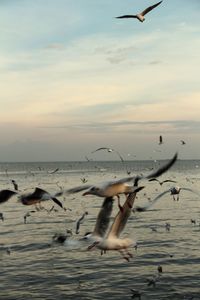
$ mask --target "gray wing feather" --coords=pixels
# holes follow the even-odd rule
[[[138,212],[142,212],[147,210],[157,202],[161,197],[170,192],[171,191],[168,190],[164,191],[164,192],[160,194],[149,203],[146,205],[142,207],[137,206],[133,208],[133,211],[136,212],[136,211]]]
[[[141,14],[143,16],[149,12],[162,3],[162,1],[161,1],[157,3],[151,6],[150,6],[144,10]]]
[[[108,228],[110,222],[110,218],[112,211],[113,207],[113,203],[114,199],[111,197],[106,197],[104,201],[97,217],[96,223],[95,226],[93,233],[93,234],[101,237],[105,237],[104,236]]]
[[[76,187],[66,190],[65,190],[61,193],[66,194],[72,194],[77,193],[90,188],[93,186],[90,185],[83,185],[85,186],[80,186]]]

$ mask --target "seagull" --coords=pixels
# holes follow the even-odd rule
[[[101,150],[105,150],[110,153],[111,152],[112,152],[116,153],[122,162],[124,163],[124,159],[123,158],[119,152],[111,148],[105,147],[101,147],[91,152],[92,153],[94,153]]]
[[[88,215],[88,214],[87,210],[86,213],[85,211],[81,217],[80,217],[76,223],[76,234],[79,234],[80,225],[83,221],[86,215]]]
[[[0,218],[3,222],[4,220],[4,218],[3,213],[0,212]]]
[[[18,191],[18,185],[15,180],[11,180],[12,183],[14,187],[15,191]]]
[[[108,152],[113,152],[117,154],[121,161],[125,166],[126,169],[126,172],[129,176],[131,173],[132,172],[128,170],[126,165],[125,165],[125,161],[121,154],[117,151],[111,148],[105,147],[101,147],[91,152],[92,153],[94,153],[101,150],[106,150]]]
[[[159,145],[163,144],[163,138],[160,134],[159,139]]]
[[[24,216],[24,224],[28,223],[27,222],[27,218],[31,216],[30,212],[27,212]]]
[[[170,231],[171,225],[170,223],[166,222],[165,225],[166,231]]]
[[[200,193],[199,192],[189,188],[174,187],[170,188],[171,189],[165,191],[157,196],[157,197],[152,200],[148,207],[145,208],[145,210],[146,210],[151,206],[158,200],[163,196],[168,193],[170,193],[173,197],[174,202],[175,200],[178,201],[179,199],[179,195],[181,190],[185,190],[193,193],[199,196],[200,196]],[[177,195],[177,199],[175,199],[175,195]]]
[[[50,172],[49,173],[49,174],[53,174],[59,171],[59,168],[56,168],[56,169]]]
[[[132,294],[133,293],[131,297],[132,299],[139,298],[137,299],[141,300],[141,295],[143,294],[139,291],[134,289],[131,289]]]
[[[107,235],[107,236],[102,239],[95,241],[92,245],[88,247],[88,251],[95,247],[99,248],[100,249],[105,252],[105,251],[110,250],[115,250],[119,251],[123,258],[129,261],[130,257],[132,257],[132,256],[131,252],[130,254],[127,249],[131,246],[135,246],[136,244],[132,239],[128,238],[122,238],[124,239],[119,238],[119,237],[125,226],[131,213],[131,210],[134,203],[136,197],[136,193],[143,189],[145,187],[138,187],[136,188],[138,189],[133,192],[129,193],[129,194],[123,206],[123,209],[118,212],[110,229]]]
[[[153,5],[148,7],[143,11],[142,12],[135,15],[124,15],[116,17],[116,18],[120,19],[125,18],[135,18],[139,20],[140,22],[144,22],[145,19],[144,16],[156,7],[162,3],[162,1],[159,2]]]
[[[181,145],[185,145],[187,143],[183,140],[179,141],[181,142]]]
[[[82,182],[82,183],[86,183],[88,180],[84,177],[82,178],[80,178]]]
[[[142,207],[138,206],[134,207],[132,211],[135,213],[136,212],[143,212],[147,210],[152,206],[163,196],[168,193],[171,193],[169,194],[173,195],[173,200],[176,201],[174,200],[178,201],[179,199],[179,195],[181,190],[185,190],[193,193],[199,196],[200,196],[200,194],[199,192],[189,188],[187,188],[173,187],[163,192],[157,196],[152,200],[144,206]],[[177,199],[175,199],[175,195],[177,195]]]
[[[64,209],[62,204],[56,197],[56,196],[60,196],[62,193],[63,192],[59,192],[54,195],[52,195],[46,191],[37,187],[36,187],[33,193],[26,194],[24,195],[20,195],[19,198],[19,202],[20,200],[22,204],[26,205],[30,205],[39,203],[44,201],[51,200],[53,201],[62,208]]]
[[[102,240],[105,235],[109,225],[110,221],[110,217],[112,213],[113,207],[113,203],[114,199],[112,197],[108,197],[104,199],[104,200],[100,210],[97,216],[96,223],[93,232],[87,232],[81,240],[86,240],[93,241]]]
[[[157,269],[159,274],[163,272],[163,269],[161,265],[159,265]]]
[[[140,176],[140,175],[132,177],[127,177],[116,181],[106,182],[106,183],[99,186],[86,185],[77,187],[63,191],[60,193],[72,194],[87,190],[87,191],[83,193],[83,196],[88,195],[95,195],[99,197],[112,197],[117,196],[119,202],[119,194],[128,194],[134,192],[139,180],[144,179],[148,179],[157,177],[161,175],[165,172],[176,162],[178,156],[177,152],[172,159],[164,165],[159,168],[155,171],[146,176]],[[134,186],[129,184],[134,181]]]
[[[196,224],[196,220],[195,219],[191,219],[191,223],[195,225]]]
[[[61,244],[64,244],[65,241],[73,235],[71,230],[67,230],[66,233],[67,234],[64,234],[56,233],[52,238],[53,241]]]
[[[17,194],[17,192],[9,190],[5,189],[7,190],[1,190],[0,193],[0,204],[5,202],[9,200],[13,195]]]
[[[152,179],[147,180],[151,182],[152,181],[156,181],[162,186],[163,183],[170,182],[175,183],[177,182],[173,180],[169,180],[159,181],[159,180],[155,178],[150,178]]]

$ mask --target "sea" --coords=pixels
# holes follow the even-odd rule
[[[178,160],[172,168],[158,179],[162,181],[168,179],[176,182],[166,182],[161,185],[156,181],[141,180],[140,184],[146,187],[138,193],[135,205],[144,205],[166,190],[165,195],[161,198],[147,211],[132,213],[120,237],[128,237],[137,242],[138,247],[128,249],[133,254],[129,261],[125,260],[118,251],[108,251],[102,256],[99,249],[88,250],[88,242],[81,239],[85,233],[94,229],[97,215],[103,202],[103,198],[92,196],[82,196],[83,192],[68,195],[64,195],[59,198],[66,210],[62,209],[50,200],[43,202],[41,210],[33,205],[25,206],[19,200],[18,195],[12,197],[6,202],[0,204],[0,212],[4,218],[0,222],[0,300],[42,300],[81,299],[85,300],[100,299],[115,299],[170,300],[187,299],[200,300],[200,195],[200,160]],[[86,185],[97,185],[102,183],[140,174],[146,176],[166,162],[166,160],[148,161],[139,161],[133,160],[124,162],[118,161],[51,162],[17,163],[0,163],[0,180],[1,190],[7,189],[14,190],[12,179],[17,183],[19,195],[33,192],[36,186],[53,194],[61,190]],[[173,186],[194,190],[195,193],[182,189],[180,193],[179,201],[173,200],[170,190]],[[56,243],[53,238],[57,234],[66,234],[67,231],[73,233],[64,244]],[[86,212],[87,212],[80,226],[79,233],[76,235],[76,222]],[[111,219],[112,223],[118,211],[117,200],[114,207]],[[122,204],[125,198],[122,194],[120,200]],[[170,228],[166,228],[166,223],[170,223]],[[158,272],[159,266],[162,271]]]

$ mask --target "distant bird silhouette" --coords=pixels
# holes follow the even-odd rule
[[[3,222],[4,220],[4,218],[3,213],[0,213],[0,218]]]
[[[15,191],[18,191],[18,185],[15,180],[11,180],[12,183],[14,187]]]
[[[182,145],[185,145],[187,143],[183,140],[180,141]]]
[[[163,269],[161,265],[159,265],[157,269],[158,271],[158,273],[162,273],[163,271]]]
[[[159,139],[159,145],[163,144],[163,138],[160,134]]]
[[[82,178],[81,179],[82,183],[86,183],[88,180],[84,177]]]
[[[65,241],[72,236],[72,232],[71,230],[67,230],[66,233],[67,234],[63,234],[57,233],[55,234],[52,239],[53,239],[53,241],[57,243],[64,244]]]
[[[116,153],[122,162],[124,162],[124,160],[120,153],[117,151],[111,148],[105,147],[101,147],[91,152],[92,153],[94,153],[101,150],[106,150],[108,152],[112,152]]]
[[[162,187],[163,183],[170,182],[175,183],[177,182],[173,180],[169,180],[159,181],[158,179],[154,178],[147,180],[151,182],[152,181],[157,181]]]
[[[141,300],[141,295],[143,294],[139,291],[134,289],[131,289],[132,294],[131,298],[134,299],[139,298],[137,299]]]
[[[170,231],[171,225],[170,223],[166,222],[165,226],[166,230],[166,231]]]
[[[135,15],[124,15],[116,17],[116,18],[120,19],[127,18],[135,18],[139,20],[140,22],[144,22],[145,18],[143,17],[152,10],[162,3],[162,1],[159,2],[153,5],[148,7],[143,11],[142,12]]]
[[[191,219],[191,223],[195,225],[196,224],[196,220],[195,219]]]
[[[85,211],[81,217],[80,217],[76,223],[76,234],[79,234],[80,225],[83,221],[86,215],[88,215],[88,214],[87,210],[86,213]]]
[[[59,171],[59,168],[56,168],[56,169],[50,172],[49,173],[49,174],[53,174]]]

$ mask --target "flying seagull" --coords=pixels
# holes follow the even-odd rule
[[[123,258],[129,261],[130,257],[132,257],[132,254],[128,252],[128,248],[135,245],[135,243],[132,239],[128,238],[122,238],[124,239],[119,238],[119,237],[125,226],[131,213],[132,206],[133,206],[136,195],[136,193],[143,189],[143,187],[137,187],[137,188],[134,192],[129,194],[123,206],[123,210],[119,210],[109,231],[106,237],[102,239],[95,241],[92,245],[88,247],[88,251],[95,247],[99,248],[100,249],[105,252],[105,251],[110,250],[115,250],[119,251]]]
[[[15,180],[11,180],[12,183],[14,187],[15,191],[18,191],[18,185]]]
[[[159,137],[159,145],[163,144],[163,139],[161,135]]]
[[[62,208],[64,209],[62,203],[55,197],[61,195],[61,192],[56,193],[55,195],[52,195],[46,191],[37,187],[36,187],[33,193],[26,194],[22,195],[19,196],[19,202],[20,200],[22,204],[27,205],[37,204],[44,201],[51,200],[53,201]]]
[[[79,234],[80,225],[83,221],[86,215],[88,215],[88,214],[87,210],[86,212],[84,212],[82,216],[77,220],[76,225],[76,234]]]
[[[163,192],[156,197],[150,202],[145,206],[141,207],[137,206],[133,208],[133,212],[142,212],[147,210],[156,202],[163,196],[168,193],[173,196],[173,200],[175,201],[176,200],[178,201],[179,199],[179,195],[181,190],[183,190],[191,192],[195,194],[200,197],[200,193],[198,191],[188,188],[182,188],[175,186],[177,187],[173,187]],[[177,195],[177,200],[176,198],[175,200],[175,195]]]
[[[144,22],[145,19],[144,16],[156,7],[162,3],[162,1],[161,1],[157,3],[151,6],[150,6],[140,13],[139,13],[135,15],[124,15],[116,17],[116,18],[120,19],[127,18],[135,18],[139,20],[140,22]]]
[[[112,214],[113,206],[114,199],[112,197],[108,197],[104,199],[104,200],[100,210],[97,216],[96,222],[94,228],[95,229],[91,232],[87,232],[81,240],[86,240],[93,241],[102,240],[105,235],[107,230],[109,226],[111,214]]]
[[[119,158],[124,165],[126,169],[126,172],[129,176],[131,172],[127,169],[127,167],[125,163],[125,161],[121,154],[119,152],[112,148],[106,147],[101,147],[91,152],[92,153],[94,153],[101,150],[105,150],[110,153],[111,152],[112,152],[116,153]]]
[[[117,196],[120,194],[128,194],[132,192],[134,192],[135,188],[137,185],[139,180],[155,178],[160,176],[164,173],[176,162],[178,156],[177,152],[171,160],[170,160],[164,165],[159,168],[155,171],[146,176],[140,176],[128,177],[115,181],[107,182],[104,184],[99,186],[87,185],[75,187],[61,192],[59,193],[68,194],[72,194],[87,190],[83,195],[95,195],[101,197],[112,197]],[[130,182],[134,182],[134,186],[129,184]]]
[[[156,181],[162,186],[163,183],[169,182],[176,183],[176,181],[168,179],[163,181],[159,181],[158,179],[154,178],[147,180],[151,182],[152,181]]]
[[[122,162],[124,162],[124,160],[120,153],[117,151],[111,148],[107,147],[101,147],[91,152],[92,153],[94,153],[101,150],[106,150],[108,152],[112,152],[116,153]]]

